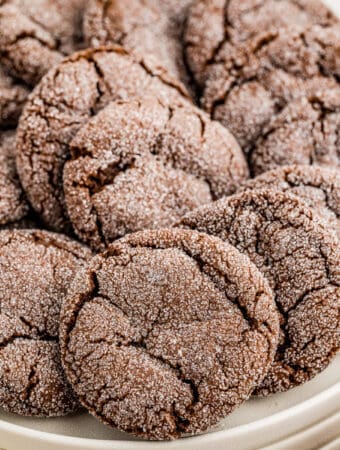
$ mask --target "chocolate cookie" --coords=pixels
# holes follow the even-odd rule
[[[0,0],[0,61],[12,75],[34,86],[50,68],[60,62],[64,55],[74,52],[79,40],[79,31],[81,27],[81,16],[86,0]]]
[[[340,174],[338,169],[316,167],[316,166],[302,166],[287,166],[269,171],[255,178],[244,183],[239,191],[269,188],[276,189],[294,194],[302,198],[311,207],[317,212],[321,219],[325,221],[329,229],[333,229],[340,238]]]
[[[117,238],[134,231],[171,226],[185,214],[196,207],[234,192],[241,182],[247,178],[248,168],[242,152],[233,136],[220,123],[211,121],[208,116],[189,102],[174,102],[169,106],[152,97],[124,102],[112,102],[81,128],[70,143],[71,160],[65,163],[63,180],[66,203],[69,217],[78,236],[93,247],[99,249]]]
[[[278,317],[271,291],[267,283],[249,259],[218,239],[199,233],[183,230],[155,230],[132,234],[111,245],[107,252],[94,258],[87,269],[76,280],[62,309],[60,334],[62,360],[66,373],[82,404],[100,420],[116,428],[150,439],[174,439],[185,433],[196,433],[205,430],[216,423],[249,397],[255,384],[264,377],[275,353],[278,335]]]
[[[112,46],[103,48],[84,50],[66,59],[47,74],[36,88],[27,104],[20,120],[17,144],[18,155],[17,164],[20,177],[31,204],[49,226],[57,230],[66,229],[68,220],[65,208],[62,181],[64,163],[70,156],[69,149],[71,141],[79,129],[83,126],[112,100],[140,97],[148,93],[157,96],[170,104],[176,97],[184,95],[181,84],[169,77],[163,70],[153,68],[140,59],[132,56],[120,47]]]
[[[194,0],[189,10],[185,34],[185,45],[188,63],[197,81],[203,83],[205,70],[214,60],[220,49],[226,42],[237,44],[271,28],[300,26],[304,28],[310,25],[317,24],[324,26],[336,23],[337,19],[322,1],[314,0]]]
[[[184,21],[186,17],[188,8],[192,0],[90,0],[84,18],[84,35],[90,45],[95,46],[110,43],[120,44],[146,58],[154,58],[156,62],[162,65],[174,76],[181,80],[190,88],[189,76],[184,63],[182,38]]]
[[[21,112],[29,93],[29,89],[24,85],[16,81],[6,73],[0,65],[0,129],[16,125]]]
[[[8,131],[6,132],[0,132],[0,226],[5,225],[11,222],[18,221],[27,215],[29,208],[27,203],[17,174],[15,162],[15,131]]]
[[[218,201],[188,214],[182,221],[182,226],[206,232],[227,241],[250,258],[267,278],[273,290],[281,318],[281,337],[274,363],[265,379],[255,392],[262,395],[286,390],[305,382],[326,368],[340,347],[340,272],[339,268],[340,254],[340,244],[336,236],[320,223],[315,212],[296,196],[285,192],[263,189],[244,192]]]
[[[0,405],[4,410],[22,415],[43,416],[56,416],[63,415],[75,410],[79,406],[75,395],[66,380],[60,362],[58,335],[60,307],[69,285],[75,274],[84,264],[91,252],[65,237],[42,231],[0,231],[0,304],[1,308],[0,321]]]
[[[256,175],[279,166],[294,164],[316,164],[336,167],[340,167],[340,85],[339,88],[321,92],[309,97],[302,97],[288,104],[286,108],[276,117],[270,123],[263,131],[261,136],[251,147],[249,161],[252,172]]]
[[[20,220],[8,223],[4,225],[0,225],[0,231],[5,230],[19,230],[34,229],[38,230],[43,228],[42,227],[40,223],[32,213],[32,218],[30,214],[24,218]]]
[[[233,47],[228,44],[222,45],[211,64],[207,72],[207,78],[203,92],[202,105],[211,115],[215,119],[227,126],[237,139],[243,149],[247,152],[255,139],[261,135],[263,129],[275,114],[279,113],[288,102],[304,95],[312,95],[321,90],[332,88],[339,89],[339,85],[336,79],[340,74],[339,60],[340,38],[340,24],[332,27],[323,27],[315,26],[306,30],[295,30],[281,29],[277,31],[269,31],[262,34],[240,46]]]

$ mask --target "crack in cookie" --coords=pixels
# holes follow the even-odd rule
[[[248,398],[254,387],[265,375],[272,362],[276,350],[279,326],[277,313],[268,284],[247,257],[218,239],[192,231],[171,229],[138,232],[131,234],[109,246],[107,251],[95,257],[86,270],[80,274],[74,282],[62,310],[60,334],[62,359],[66,373],[80,400],[93,415],[109,425],[145,438],[154,439],[174,439],[186,433],[198,433],[215,424]]]

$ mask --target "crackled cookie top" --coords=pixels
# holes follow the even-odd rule
[[[81,239],[97,249],[130,232],[141,230],[171,226],[185,214],[196,207],[234,192],[248,174],[247,164],[241,150],[233,136],[220,123],[211,121],[207,115],[188,102],[181,101],[166,105],[153,97],[137,100],[112,102],[79,130],[71,142],[71,160],[65,163],[63,182],[68,213],[74,229]]]
[[[10,126],[15,126],[17,122],[29,93],[29,89],[24,85],[19,83],[10,77],[3,69],[0,64],[0,133],[2,128]]]
[[[296,165],[294,166],[287,166],[266,172],[259,176],[244,183],[239,191],[267,188],[276,189],[294,194],[302,198],[311,207],[317,212],[321,219],[325,221],[329,229],[333,229],[340,237],[340,175],[339,170],[331,167],[324,168],[313,166]]]
[[[89,266],[74,282],[61,314],[61,349],[63,364],[70,381],[83,405],[99,419],[112,426],[149,439],[173,439],[184,433],[194,433],[205,430],[229,413],[250,395],[253,388],[265,375],[276,349],[278,333],[278,316],[268,284],[247,257],[218,239],[188,230],[176,230],[144,231],[129,235],[109,247],[108,251],[94,258]]]
[[[340,346],[340,271],[339,267],[340,255],[340,246],[337,237],[320,223],[314,212],[297,196],[279,191],[262,189],[243,192],[200,208],[194,212],[188,214],[182,221],[181,225],[219,237],[233,245],[252,260],[265,276],[273,289],[281,320],[281,336],[275,361],[261,385],[256,389],[256,393],[264,395],[288,389],[307,381],[324,369],[335,355]]]
[[[314,0],[194,0],[189,10],[185,34],[185,48],[189,65],[197,80],[203,82],[206,69],[218,53],[223,44],[227,42],[237,44],[271,28],[276,28],[297,26],[306,27],[313,24],[327,26],[335,23],[337,19],[322,1]]]
[[[10,131],[4,132],[0,131],[0,226],[22,219],[28,212],[29,208],[19,181],[19,178],[17,174],[15,162],[15,132]]]
[[[249,164],[252,172],[256,175],[279,166],[294,164],[305,164],[340,167],[340,87],[338,88],[321,92],[309,97],[302,97],[289,103],[286,108],[265,127],[257,141],[250,148]]]
[[[60,361],[58,338],[59,316],[61,303],[71,281],[90,255],[87,249],[65,237],[42,231],[9,231],[0,232],[0,398],[0,407],[7,411],[23,415],[42,416],[57,416],[69,413],[78,407],[78,402],[63,373]]]
[[[189,76],[186,69],[183,56],[183,45],[182,41],[183,27],[188,8],[193,0],[90,0],[84,18],[84,34],[89,44],[95,46],[110,43],[116,43],[136,52],[146,58],[152,58],[167,69],[172,75],[180,79],[190,88]]]
[[[79,129],[83,126],[112,100],[140,97],[146,94],[156,95],[169,104],[183,92],[180,84],[171,78],[162,69],[150,67],[143,60],[132,56],[120,47],[113,46],[102,48],[85,50],[66,59],[47,74],[36,88],[27,104],[20,120],[17,145],[18,155],[17,165],[20,177],[31,204],[49,226],[56,230],[65,229],[67,223],[62,186],[63,165],[69,156],[69,144]]]
[[[48,70],[56,64],[60,62],[64,55],[72,53],[76,48],[80,39],[81,17],[86,0],[0,0],[0,61],[10,72],[14,76],[34,86]]]
[[[234,47],[228,44],[222,45],[207,71],[207,77],[203,91],[202,105],[211,115],[214,119],[218,120],[228,128],[235,136],[243,149],[247,152],[255,139],[261,135],[263,128],[290,100],[305,95],[313,95],[324,89],[332,88],[339,89],[339,85],[336,79],[340,74],[339,58],[340,42],[340,24],[329,27],[323,27],[315,26],[308,29],[283,29],[265,32],[239,46]]]

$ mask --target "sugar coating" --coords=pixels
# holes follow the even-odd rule
[[[218,120],[232,132],[245,152],[248,152],[254,140],[261,136],[263,129],[275,115],[279,113],[290,101],[303,95],[312,96],[322,90],[330,88],[339,89],[338,79],[340,72],[339,62],[340,24],[327,27],[314,26],[306,29],[284,29],[266,31],[238,46],[231,45],[227,42],[223,44],[209,66],[202,96],[202,107],[208,111],[214,119]]]
[[[60,62],[64,55],[74,52],[79,44],[82,13],[86,0],[0,0],[0,63],[14,76],[30,85],[34,86],[49,69]]]
[[[326,368],[339,349],[340,343],[340,246],[338,238],[322,224],[313,210],[308,208],[307,204],[293,194],[267,189],[259,189],[240,193],[200,208],[184,217],[180,225],[216,236],[228,242],[247,255],[267,279],[274,292],[275,300],[280,312],[281,334],[279,345],[274,362],[262,384],[256,389],[255,393],[262,395],[283,391],[304,383]]]
[[[20,84],[12,78],[4,71],[2,66],[0,64],[0,129],[6,127],[11,127],[16,125],[21,112],[29,93],[29,89],[24,84]]]
[[[63,236],[43,231],[31,230],[9,230],[0,232],[0,404],[1,408],[9,412],[32,416],[60,416],[76,410],[79,406],[78,402],[64,375],[60,361],[58,337],[59,317],[61,303],[76,272],[83,266],[91,254],[89,250],[77,243]]]
[[[167,69],[173,76],[183,81],[190,90],[190,78],[185,66],[182,40],[183,30],[188,8],[193,0],[89,0],[84,17],[84,35],[89,45],[94,46],[110,43],[119,44],[148,58],[152,58]]]
[[[173,229],[148,231],[131,234],[111,245],[106,252],[94,258],[87,269],[79,274],[62,309],[60,334],[62,360],[66,373],[82,404],[100,420],[114,427],[148,439],[174,439],[185,433],[196,433],[207,429],[225,416],[249,397],[254,386],[264,377],[276,351],[279,326],[277,313],[268,284],[249,259],[230,246],[215,238],[191,231]]]
[[[300,26],[304,28],[312,24],[324,26],[331,25],[337,22],[337,18],[325,5],[322,1],[315,0],[194,0],[189,9],[184,37],[186,54],[188,63],[197,81],[202,84],[204,81],[206,68],[213,62],[221,47],[227,42],[234,45],[253,37],[260,33],[271,28],[275,28]]]
[[[172,226],[186,213],[198,206],[232,193],[248,175],[248,167],[242,152],[233,136],[219,122],[214,122],[203,112],[188,102],[180,101],[166,105],[154,97],[141,100],[119,101],[111,103],[81,128],[71,142],[71,160],[65,163],[63,178],[63,184],[68,213],[74,229],[80,238],[96,249],[104,247],[115,239],[134,231]]]
[[[69,145],[76,132],[112,100],[140,97],[146,94],[157,96],[170,104],[178,96],[184,95],[185,90],[180,83],[170,77],[163,69],[150,66],[143,59],[139,59],[118,46],[111,46],[106,48],[90,49],[76,53],[62,62],[46,75],[31,96],[21,117],[18,131],[17,148],[18,152],[17,165],[22,184],[34,209],[41,215],[46,224],[58,231],[67,228],[67,218],[62,183],[63,167],[70,154]]]
[[[279,166],[293,164],[307,164],[334,167],[340,167],[340,87],[324,91],[309,97],[302,97],[291,102],[287,106],[278,116],[273,118],[264,130],[258,140],[252,144],[249,153],[249,163],[254,176]]]
[[[246,181],[238,191],[258,189],[276,189],[296,195],[303,199],[310,207],[314,209],[319,216],[326,224],[329,230],[332,229],[340,238],[340,174],[338,169],[329,167],[324,167],[297,165],[281,167],[264,173],[253,179]]]
[[[15,159],[15,131],[7,131],[5,132],[0,132],[0,226],[2,226],[15,221],[19,221],[27,215],[29,208],[25,198],[24,193],[20,184],[18,175],[16,170]]]

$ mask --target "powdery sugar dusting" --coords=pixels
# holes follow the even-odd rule
[[[76,132],[111,101],[146,95],[157,95],[166,103],[170,103],[184,92],[179,82],[173,80],[160,68],[151,67],[142,60],[132,56],[120,47],[112,46],[107,48],[89,49],[75,54],[50,71],[36,88],[27,105],[20,119],[17,144],[18,154],[17,164],[20,177],[31,204],[49,226],[56,230],[67,229],[67,219],[62,188],[62,179],[64,163],[69,156],[69,145]]]
[[[193,0],[107,0],[90,0],[88,4],[84,19],[84,33],[88,43],[95,46],[110,43],[119,44],[147,58],[152,58],[167,69],[173,76],[183,81],[189,89],[191,89],[189,76],[184,63],[182,37],[184,24],[188,8]]]
[[[182,221],[182,226],[189,227],[219,237],[233,245],[252,260],[265,276],[273,289],[281,320],[281,337],[275,361],[263,383],[255,391],[262,395],[286,390],[307,381],[326,368],[339,349],[340,291],[340,248],[338,239],[321,224],[317,216],[307,205],[296,196],[284,192],[263,189],[243,192],[203,207],[187,215]]]
[[[340,175],[338,169],[328,167],[306,166],[295,165],[293,166],[287,166],[266,172],[252,180],[248,180],[239,190],[240,191],[267,188],[276,189],[294,194],[306,201],[309,206],[313,208],[320,217],[326,224],[329,230],[334,230],[340,238]]]
[[[189,10],[185,35],[185,44],[188,63],[196,79],[200,83],[204,82],[206,69],[212,63],[220,48],[226,43],[237,45],[244,41],[253,37],[262,32],[271,28],[291,27],[298,26],[305,28],[311,24],[326,26],[336,23],[337,19],[331,11],[320,0],[198,0],[194,0]]]
[[[18,177],[15,164],[15,132],[9,131],[7,132],[0,132],[0,213],[0,226],[22,219],[28,213],[28,205],[26,202]]]
[[[271,292],[265,280],[245,256],[218,239],[191,231],[179,230],[155,230],[131,234],[109,247],[108,251],[94,259],[86,271],[80,274],[72,287],[61,316],[61,348],[63,363],[67,374],[82,403],[99,419],[112,426],[149,439],[173,439],[185,433],[196,433],[207,429],[229,413],[250,395],[253,388],[265,375],[276,349],[278,332],[278,320]]]
[[[180,101],[167,105],[154,97],[138,101],[114,102],[110,104],[78,131],[71,143],[71,160],[65,163],[63,182],[68,214],[79,237],[97,249],[130,232],[146,229],[160,228],[173,225],[187,212],[201,205],[234,192],[238,186],[248,175],[247,165],[241,150],[232,135],[217,122],[212,122],[207,115],[188,102]]]
[[[315,26],[307,29],[288,29],[270,30],[262,33],[239,46],[231,46],[228,42],[222,46],[209,67],[202,97],[202,105],[213,117],[229,128],[237,139],[244,151],[248,152],[254,140],[261,136],[264,127],[269,123],[273,116],[277,114],[291,101],[304,95],[312,96],[324,89],[339,88],[336,78],[339,74],[338,59],[340,36],[340,26],[337,24],[330,27]]]
[[[0,404],[3,409],[22,415],[43,416],[57,416],[66,414],[78,408],[78,402],[65,377],[61,368],[58,339],[59,317],[61,303],[75,274],[84,264],[91,254],[87,249],[65,237],[42,231],[16,231],[0,231],[0,309]]]

